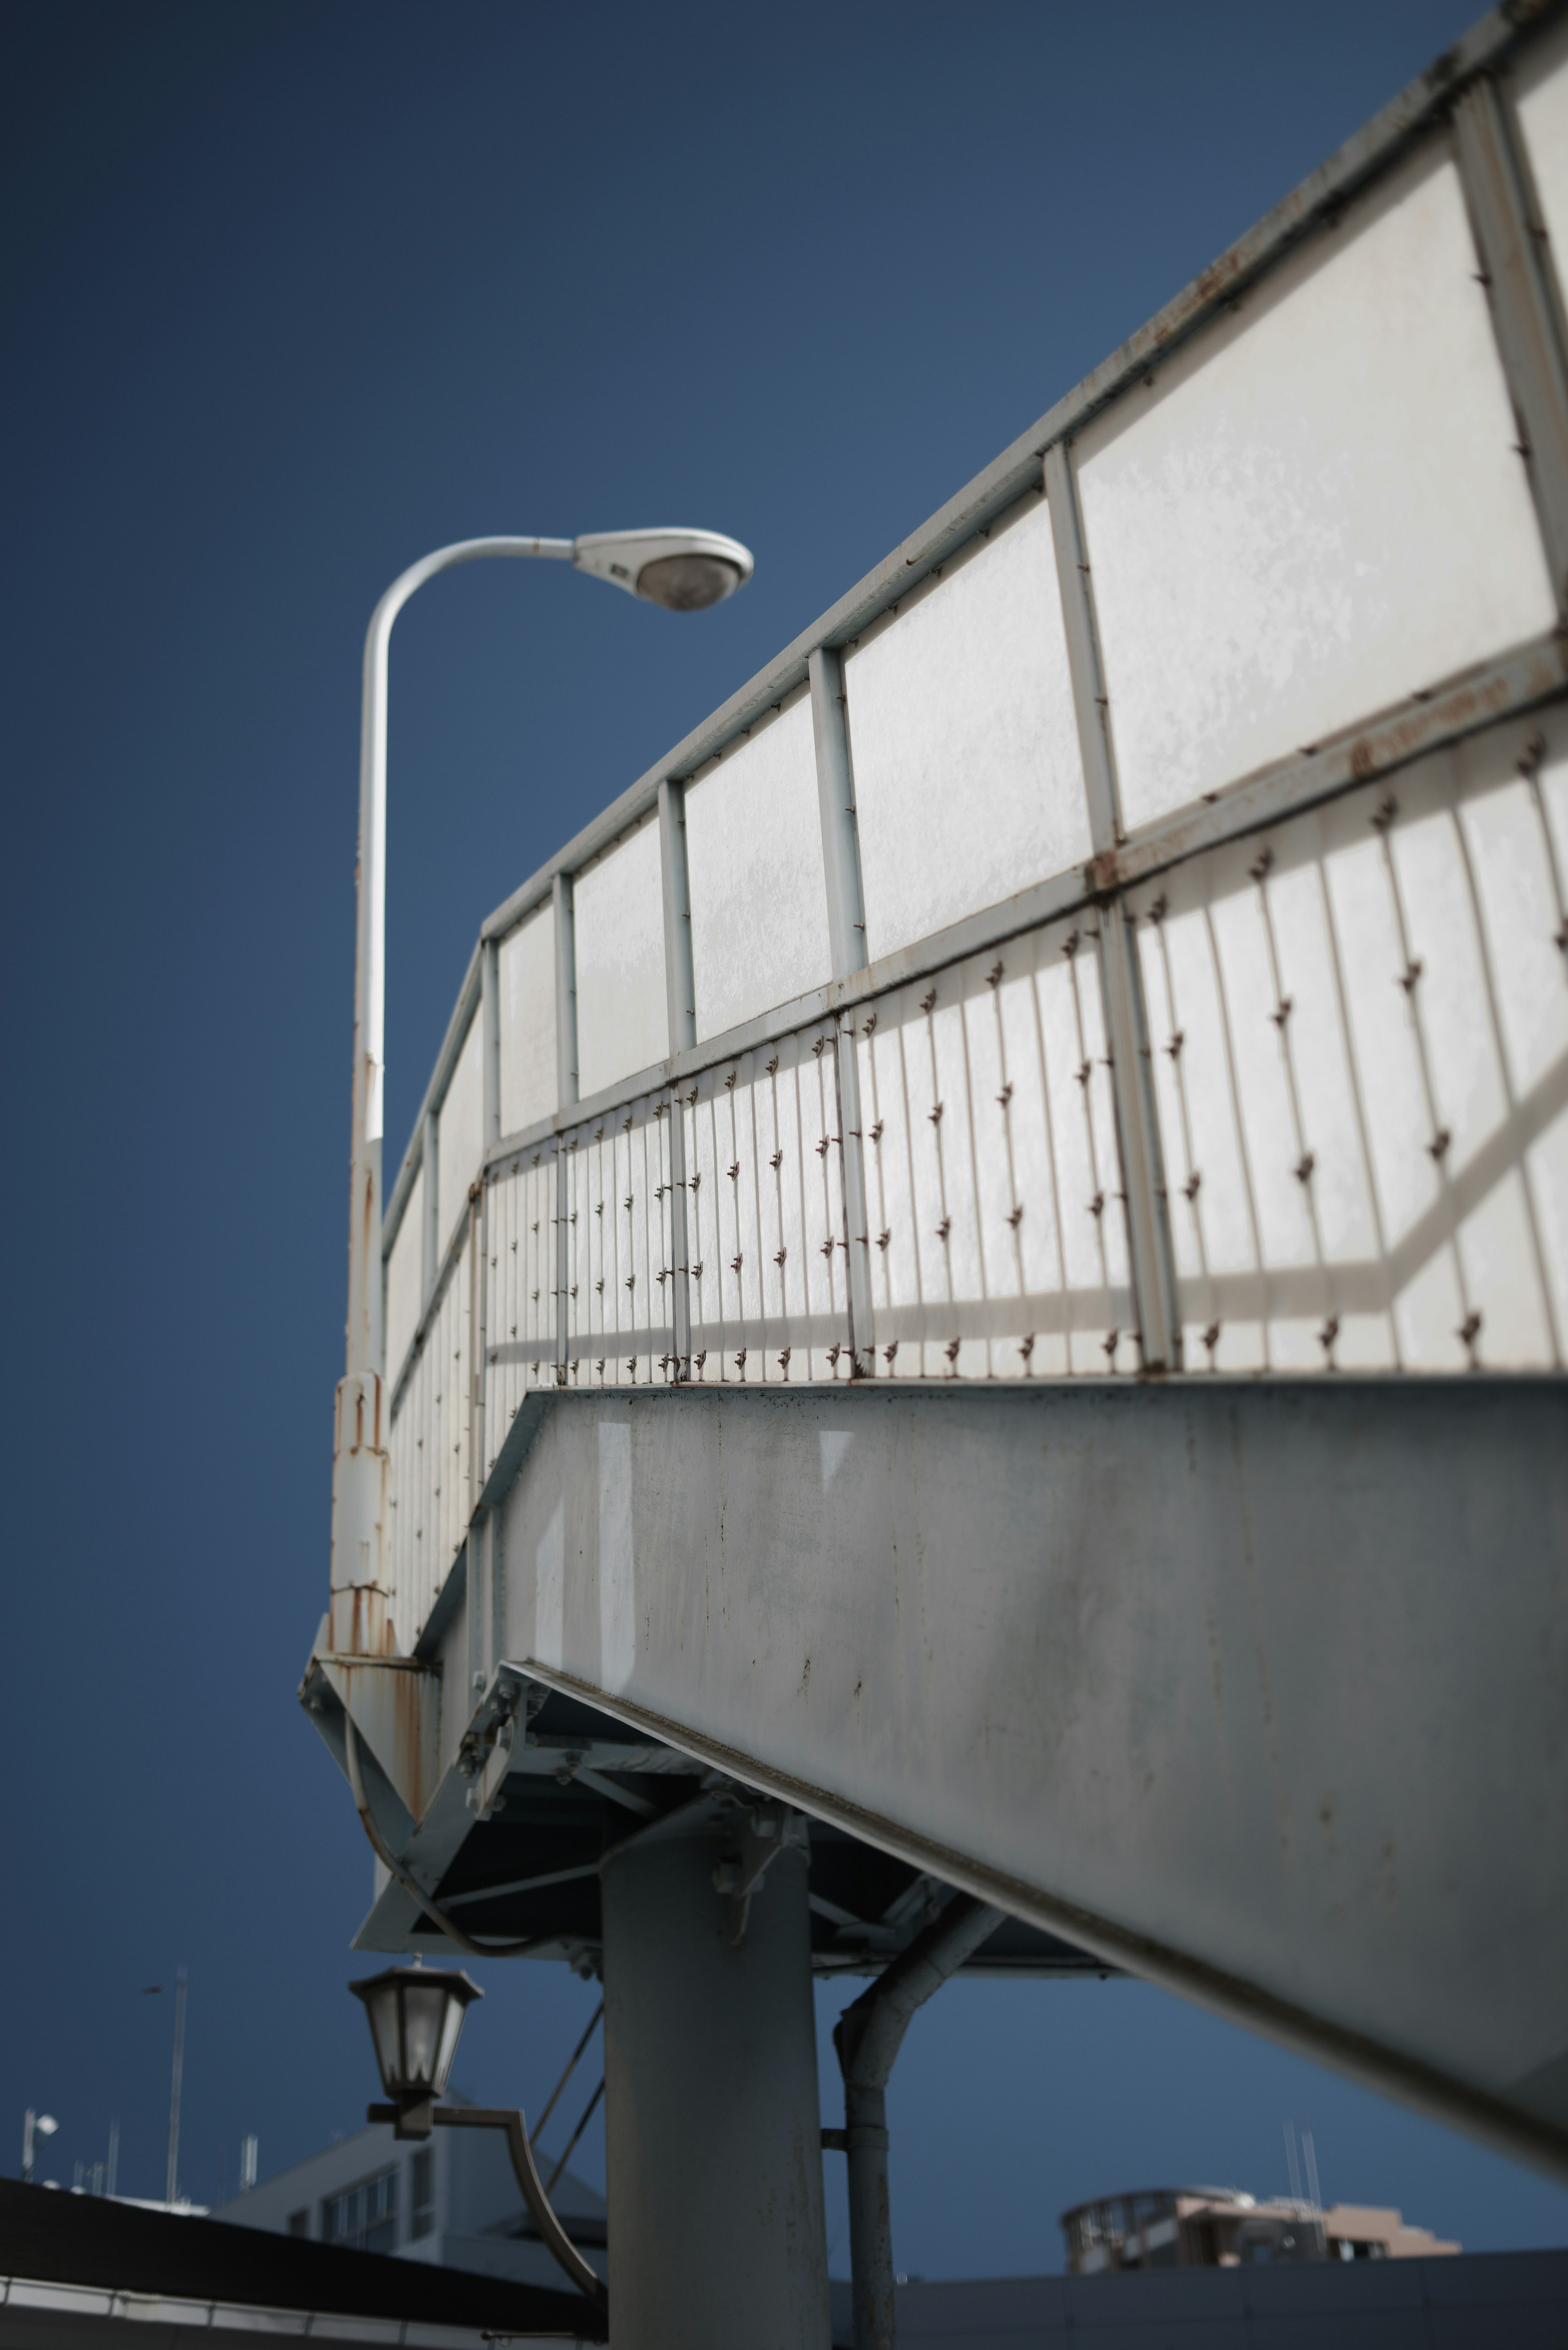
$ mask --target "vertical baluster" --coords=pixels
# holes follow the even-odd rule
[[[1408,920],[1391,837],[1398,815],[1398,803],[1391,793],[1385,795],[1371,820],[1377,837],[1402,965],[1398,978],[1405,995],[1430,1139],[1426,1147],[1436,1167],[1439,1190],[1449,1211],[1450,1233],[1449,1247],[1462,1318],[1458,1334],[1471,1367],[1479,1367],[1482,1315],[1473,1301],[1459,1233],[1459,1216],[1453,1206],[1449,1157],[1450,1135],[1442,1119],[1420,994],[1423,965],[1411,948]]]
[[[1459,808],[1450,804],[1449,814],[1464,878],[1483,979],[1489,1029],[1510,1120],[1515,1118],[1519,1107],[1505,1040],[1493,962],[1469,843]],[[1563,1347],[1528,1152],[1521,1151],[1519,1172],[1530,1246],[1542,1312],[1553,1362],[1562,1366]]]
[[[1047,1159],[1054,1231],[1062,1327],[1062,1350],[1064,1368],[1070,1376],[1073,1371],[1071,1292],[1066,1261],[1062,1189],[1050,1069],[1040,993],[1039,955],[1043,941],[1038,935],[1033,942],[1030,976],[1030,999],[1035,1039],[1038,1073],[1044,1123]]]
[[[1204,931],[1214,981],[1232,1125],[1236,1137],[1251,1250],[1260,1286],[1261,1345],[1263,1369],[1272,1367],[1272,1298],[1268,1267],[1262,1242],[1250,1143],[1242,1111],[1229,998],[1210,905],[1206,901],[1203,908]]]
[[[1306,1137],[1291,1027],[1293,1004],[1283,985],[1273,913],[1269,896],[1268,879],[1274,864],[1273,849],[1265,842],[1248,871],[1257,891],[1274,1003],[1268,1016],[1275,1029],[1292,1122],[1295,1157],[1292,1171],[1302,1188],[1313,1245],[1314,1263],[1323,1285],[1324,1317],[1319,1335],[1328,1368],[1334,1368],[1334,1345],[1340,1329],[1335,1288],[1324,1247],[1316,1187],[1316,1158]]]
[[[1206,1312],[1203,1342],[1212,1371],[1221,1330],[1215,1287],[1210,1269],[1201,1192],[1202,1175],[1195,1156],[1184,1057],[1187,1038],[1179,1010],[1166,922],[1168,902],[1162,892],[1147,910],[1146,918],[1153,937],[1164,989],[1168,1035],[1162,1048],[1171,1064],[1171,1083],[1177,1104],[1184,1176],[1179,1188],[1189,1215]]]

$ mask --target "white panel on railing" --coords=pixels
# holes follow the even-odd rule
[[[1136,827],[1552,627],[1554,612],[1542,547],[1457,173],[1449,161],[1410,166],[1283,264],[1240,308],[1086,429],[1078,444],[1079,479],[1126,821]]]
[[[586,1098],[630,1074],[666,1058],[669,1049],[663,947],[662,888],[657,817],[651,814],[575,879],[579,1096]]]
[[[1561,31],[1542,45],[1526,75],[1520,77],[1524,85],[1518,109],[1545,226],[1555,255],[1559,285],[1568,287],[1568,36]]]
[[[554,907],[547,899],[503,941],[499,949],[500,1011],[500,1110],[502,1135],[514,1135],[552,1115],[557,1107]]]
[[[416,1173],[386,1266],[385,1367],[388,1378],[396,1380],[420,1318],[422,1304],[423,1209],[423,1166]]]
[[[1393,779],[1191,860],[1135,896],[1189,1369],[1523,1369],[1561,1363],[1568,1318],[1568,970],[1557,941],[1564,921],[1551,825],[1568,831],[1568,769],[1552,764],[1543,737],[1515,724],[1423,761]]]
[[[1025,1377],[1136,1371],[1139,1366],[1129,1284],[1124,1200],[1093,920],[1056,923],[881,997],[859,1018],[858,1048],[878,1377]]]
[[[458,1055],[440,1113],[438,1142],[438,1188],[437,1245],[442,1252],[448,1246],[471,1187],[479,1174],[483,1154],[483,1022],[476,1012]]]
[[[1039,494],[947,566],[934,587],[915,591],[892,621],[871,630],[844,663],[869,949],[876,958],[1086,858],[1091,847],[1047,504]]]
[[[846,1245],[832,1027],[816,1025],[708,1071],[681,1096],[688,1168],[693,1378],[705,1383],[784,1384],[850,1376]]]
[[[697,1035],[701,1039],[725,1031],[767,1009],[797,997],[829,978],[831,963],[811,709],[805,691],[778,716],[763,723],[686,788],[685,802]]]

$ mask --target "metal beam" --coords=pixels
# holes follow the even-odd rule
[[[1454,111],[1458,152],[1503,369],[1521,431],[1522,445],[1559,611],[1568,618],[1568,372],[1565,369],[1561,309],[1538,201],[1528,188],[1524,142],[1511,123],[1494,80],[1483,74],[1462,97]]]

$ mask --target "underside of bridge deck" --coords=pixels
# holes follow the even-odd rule
[[[304,1692],[338,1748],[345,1703],[369,1747],[384,1834],[417,1882],[476,1936],[543,1937],[538,1949],[597,1965],[602,1853],[683,1803],[766,1798],[809,1821],[814,1964],[878,1966],[956,1885],[1014,1918],[979,1962],[1027,1971],[1119,1967],[1158,1981],[1554,2168],[1568,2151],[1568,1996],[1563,1988],[1568,1660],[1560,1626],[1568,1537],[1568,1390],[1556,1379],[1465,1380],[1173,1381],[1044,1388],[671,1390],[539,1399],[496,1473],[418,1659],[388,1663],[316,1656]],[[426,1948],[425,1920],[393,1882],[366,1920],[364,1946]]]

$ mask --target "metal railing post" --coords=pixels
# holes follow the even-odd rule
[[[1483,75],[1466,92],[1454,111],[1460,172],[1480,255],[1501,364],[1520,427],[1525,461],[1559,613],[1568,615],[1568,385],[1561,302],[1521,138],[1515,133],[1494,80]]]
[[[1127,1207],[1133,1290],[1145,1370],[1181,1368],[1180,1332],[1167,1199],[1137,950],[1120,893],[1113,893],[1099,904],[1100,964]],[[1107,698],[1097,637],[1091,580],[1070,456],[1059,441],[1045,452],[1044,475],[1067,646],[1093,850],[1098,856],[1116,849],[1122,837]]]
[[[501,1034],[498,940],[481,939],[481,978],[483,1158],[501,1139]]]
[[[809,654],[808,670],[833,975],[837,980],[866,968],[867,961],[863,896],[842,657],[836,650],[822,647]],[[864,1147],[854,1010],[838,1009],[835,1016],[835,1050],[846,1226],[851,1361],[856,1376],[872,1376],[875,1369],[875,1341]]]
[[[557,872],[553,880],[554,939],[555,942],[557,1105],[563,1110],[578,1101],[578,1047],[576,1006],[574,884],[572,876]],[[556,1381],[560,1386],[566,1383],[568,1355],[567,1315],[569,1263],[568,1154],[557,1137],[556,1160]]]
[[[422,1195],[421,1279],[421,1318],[430,1309],[441,1258],[441,1243],[439,1226],[439,1109],[426,1111],[422,1135]]]
[[[478,1616],[473,1547],[477,1530],[473,1520],[486,1476],[486,1415],[490,1188],[487,1165],[489,1149],[501,1139],[499,941],[482,937],[479,944],[481,996],[477,1015],[480,1024],[482,1116],[482,1151],[478,1176],[471,1195],[470,1249],[471,1253],[470,1511],[469,1555],[471,1639]]]
[[[486,1256],[487,1189],[482,1175],[469,1189],[469,1267],[468,1506],[465,1513],[471,1526],[484,1483],[484,1358],[486,1348]]]
[[[683,783],[667,777],[659,785],[658,796],[669,1047],[671,1056],[696,1045],[695,995]],[[682,1103],[673,1088],[670,1103],[670,1288],[674,1378],[679,1381],[689,1378],[691,1355],[688,1191]]]

